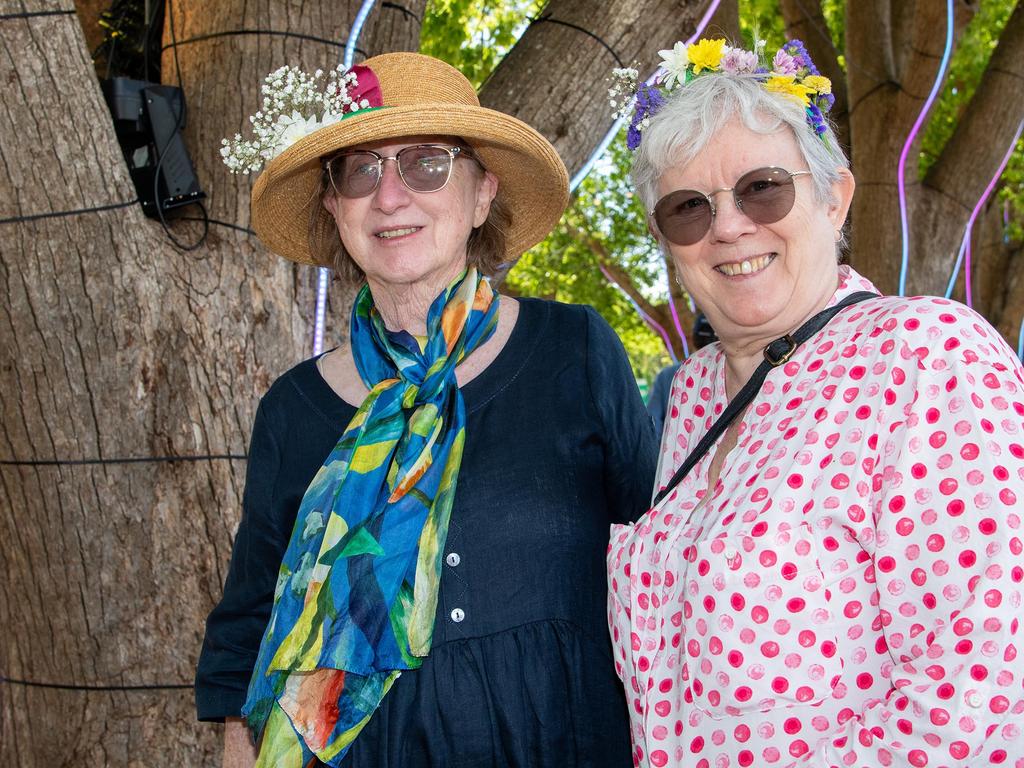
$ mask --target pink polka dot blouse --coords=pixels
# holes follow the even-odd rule
[[[726,458],[716,487],[706,492],[712,449],[673,493],[633,525],[613,527],[608,559],[610,582],[609,615],[616,665],[629,701],[635,765],[728,768],[735,766],[1024,766],[1024,662],[1021,651],[1024,484],[1024,369],[1008,346],[984,320],[961,304],[941,299],[880,297],[847,308],[770,376],[742,418],[737,445]],[[726,406],[724,357],[715,343],[685,361],[674,380],[657,481],[663,485]],[[876,289],[845,266],[833,303],[857,290]]]

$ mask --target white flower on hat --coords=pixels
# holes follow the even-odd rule
[[[297,141],[312,133],[321,127],[320,123],[316,116],[305,118],[298,111],[294,111],[289,115],[282,114],[278,116],[274,127],[277,138],[276,142],[269,150],[268,160],[272,160]]]
[[[677,82],[682,83],[685,79],[685,74],[689,61],[686,44],[681,41],[675,43],[672,49],[665,49],[658,52],[662,60],[660,65],[666,73],[663,83],[666,89],[671,89]]]

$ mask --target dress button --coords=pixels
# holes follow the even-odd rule
[[[973,708],[979,708],[983,706],[984,702],[983,696],[977,690],[972,690],[966,694],[965,698],[968,705]]]
[[[446,557],[446,562],[449,566],[454,567],[458,566],[461,561],[460,555],[455,552],[450,552]]]
[[[465,614],[463,610],[459,608],[456,608],[451,611],[450,615],[452,622],[459,623],[463,621],[465,617]]]
[[[724,553],[728,561],[734,560],[738,555],[738,550],[732,547],[730,547],[725,549]]]

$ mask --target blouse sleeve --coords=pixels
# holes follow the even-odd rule
[[[927,346],[898,345],[881,388],[890,410],[878,419],[877,465],[870,471],[875,491],[864,529],[875,534],[858,538],[871,557],[865,577],[875,582],[878,597],[877,618],[892,665],[880,671],[893,685],[886,697],[872,700],[860,711],[846,710],[843,729],[825,741],[808,762],[815,765],[993,765],[1007,763],[1007,746],[1019,743],[1024,706],[1024,660],[1018,655],[1023,638],[1020,623],[1023,573],[1021,523],[1024,494],[1024,372],[1007,346],[978,318],[944,336]]]
[[[279,442],[264,400],[257,411],[251,438],[241,520],[234,543],[222,599],[207,619],[206,632],[197,668],[195,690],[198,720],[217,721],[240,715],[264,630],[270,615],[279,566],[288,541],[289,531],[275,500],[274,491],[281,465]]]
[[[604,487],[613,522],[633,522],[648,509],[655,473],[657,442],[652,419],[646,410],[622,344],[612,329],[594,310],[587,307],[587,373],[592,401],[602,425],[605,437]]]

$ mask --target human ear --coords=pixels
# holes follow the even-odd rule
[[[485,171],[478,181],[476,205],[474,211],[474,219],[473,226],[474,228],[482,226],[486,221],[489,214],[491,205],[497,193],[499,183],[497,177],[489,171]]]
[[[851,204],[856,184],[853,174],[846,168],[839,166],[836,170],[839,177],[831,186],[832,200],[828,207],[828,216],[835,230],[840,230],[845,223]]]

